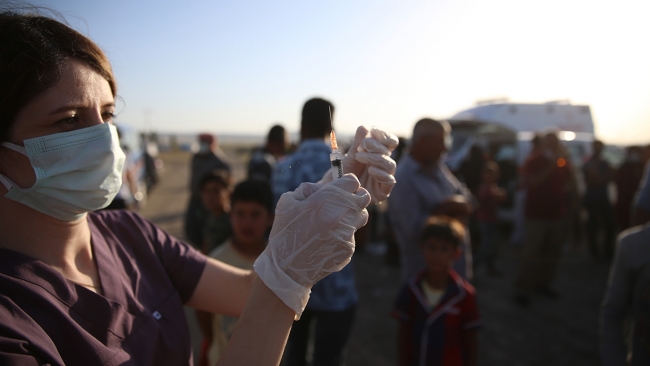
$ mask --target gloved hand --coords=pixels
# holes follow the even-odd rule
[[[325,185],[314,183],[303,183],[293,192],[288,192],[282,195],[276,207],[275,218],[267,247],[254,263],[254,270],[265,284],[270,289],[288,306],[296,312],[296,319],[299,319],[309,298],[310,290],[315,283],[330,273],[341,270],[351,260],[355,247],[353,234],[356,230],[366,224],[369,216],[365,208],[370,202],[370,196],[353,174],[345,174],[342,178]]]
[[[370,131],[370,135],[368,138],[368,130],[363,126],[359,126],[357,130],[352,145],[342,160],[343,173],[352,173],[356,175],[361,183],[361,186],[367,189],[371,196],[373,202],[381,202],[387,198],[395,184],[394,174],[396,167],[395,161],[390,157],[390,153],[398,146],[398,140],[396,136],[381,130],[374,128]],[[332,181],[332,176],[331,171],[327,171],[319,183],[327,183]]]

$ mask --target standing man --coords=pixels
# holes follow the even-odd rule
[[[307,346],[312,328],[314,337],[313,366],[330,366],[341,365],[344,359],[343,355],[353,323],[358,299],[355,283],[353,266],[351,262],[340,271],[331,274],[318,282],[312,287],[310,299],[300,319],[294,323],[290,333],[284,355],[284,360],[288,366],[306,365]],[[272,186],[276,203],[282,194],[295,189],[303,182],[311,182],[326,183],[332,180],[329,157],[332,149],[324,142],[332,129],[331,116],[334,112],[334,106],[328,101],[318,98],[307,100],[303,108],[301,123],[301,141],[297,150],[275,165],[272,177]],[[394,135],[376,129],[369,131],[360,125],[348,153],[343,157],[342,164],[344,173],[352,173],[356,175],[364,188],[368,190],[374,203],[385,200],[390,193],[395,183],[395,163],[389,156],[399,143]]]
[[[201,199],[201,189],[200,184],[203,177],[210,173],[217,171],[227,177],[227,183],[229,183],[231,170],[228,164],[215,154],[217,147],[217,143],[215,137],[210,134],[200,134],[198,138],[199,142],[199,151],[192,156],[190,182],[191,195],[185,217],[185,223],[184,227],[186,236],[189,242],[197,248],[201,248],[203,241],[204,224],[208,217],[208,211],[203,207]]]
[[[583,165],[583,171],[586,188],[584,199],[584,204],[588,214],[587,225],[587,233],[589,248],[592,255],[595,259],[599,259],[598,240],[598,235],[602,230],[604,234],[603,256],[605,260],[611,261],[614,249],[615,221],[613,210],[609,198],[608,192],[609,184],[612,180],[613,176],[613,171],[608,162],[602,158],[603,142],[596,140],[592,143],[593,153],[589,160]]]
[[[289,336],[284,357],[288,366],[305,365],[311,323],[315,322],[314,365],[339,365],[342,360],[342,353],[346,345],[353,323],[358,297],[355,285],[354,270],[351,262],[339,272],[333,273],[313,286],[310,299],[300,319],[294,323]],[[332,129],[330,113],[334,114],[334,106],[327,100],[315,98],[307,101],[303,106],[300,133],[301,141],[296,152],[286,157],[283,161],[276,164],[272,177],[272,187],[276,203],[284,192],[295,190],[302,182],[318,182],[330,168],[329,155],[332,149],[325,142]]]
[[[395,177],[397,182],[389,199],[390,216],[401,255],[401,279],[405,281],[424,269],[425,263],[420,251],[417,237],[426,219],[432,215],[445,215],[458,219],[466,225],[468,216],[473,211],[472,196],[468,189],[452,174],[444,163],[444,156],[448,149],[447,144],[451,128],[448,122],[426,118],[417,122],[413,130],[410,152],[401,159]],[[469,235],[465,236],[462,248],[463,252],[453,267],[463,278],[472,278],[472,261]]]
[[[527,306],[530,302],[530,293],[534,288],[542,295],[552,298],[558,297],[558,293],[549,286],[554,278],[565,238],[566,224],[566,218],[568,211],[568,196],[571,173],[568,159],[561,154],[560,143],[556,132],[549,132],[542,139],[542,151],[529,157],[523,168],[523,182],[527,190],[527,195],[525,205],[525,242],[517,280],[515,302],[520,305]]]

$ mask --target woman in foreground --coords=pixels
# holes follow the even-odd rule
[[[124,159],[112,121],[115,106],[116,84],[107,57],[92,41],[63,24],[48,17],[4,11],[0,17],[0,365],[88,365],[103,364],[174,365],[191,363],[191,343],[182,305],[241,318],[219,364],[278,365],[293,320],[300,315],[308,299],[311,286],[322,277],[347,265],[354,251],[353,233],[367,222],[366,208],[373,193],[361,188],[356,176],[351,174],[328,184],[305,184],[281,197],[267,248],[255,264],[255,272],[242,271],[208,258],[136,214],[122,211],[92,212],[109,204],[121,185],[121,171]],[[351,172],[367,176],[367,168],[383,169],[369,162],[357,162]],[[383,192],[390,192],[392,171],[387,171],[381,184]],[[384,159],[385,152],[376,152],[378,158]]]

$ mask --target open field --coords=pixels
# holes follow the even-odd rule
[[[480,365],[518,366],[533,365],[583,365],[587,366],[598,365],[598,313],[608,275],[608,265],[596,262],[589,257],[583,244],[566,251],[559,269],[556,286],[561,295],[556,301],[534,296],[532,305],[528,308],[520,308],[512,302],[512,292],[517,263],[518,248],[502,243],[499,267],[505,273],[502,278],[487,277],[480,269],[474,282],[485,327],[480,332]],[[383,257],[372,254],[372,250],[358,249],[353,261],[356,272],[360,298],[356,322],[352,332],[347,357],[347,366],[376,365],[396,365],[396,322],[389,317],[391,305],[400,285],[398,268],[387,265]],[[169,153],[161,155],[166,165],[160,185],[154,189],[141,213],[178,237],[183,237],[182,220],[189,194],[187,186],[190,155],[186,153]],[[243,149],[224,148],[225,152],[231,156],[236,180],[243,179],[246,156]],[[192,323],[193,336],[199,334]]]

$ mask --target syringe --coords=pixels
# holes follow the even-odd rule
[[[342,156],[338,149],[337,140],[333,129],[330,134],[332,152],[330,155],[330,160],[332,168],[331,171],[333,180],[343,177],[342,160]]]

